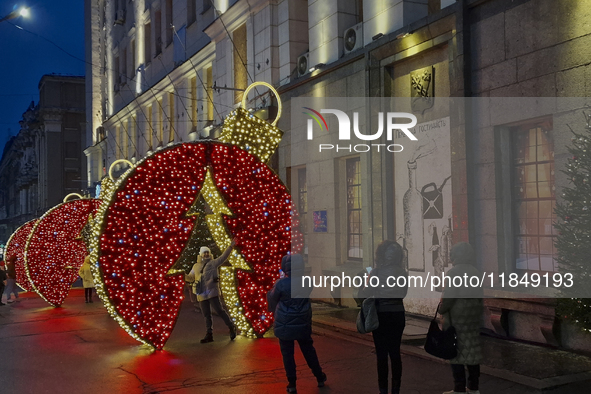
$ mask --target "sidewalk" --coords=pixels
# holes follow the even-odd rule
[[[482,335],[484,361],[481,367],[481,373],[499,378],[531,389],[535,392],[546,393],[591,393],[591,358],[581,355],[549,347],[538,346]],[[316,334],[330,336],[373,347],[372,335],[368,334],[358,334],[356,327],[356,319],[359,308],[341,308],[323,303],[314,303],[313,327]],[[430,322],[429,318],[420,317],[407,314],[405,330],[403,334],[401,352],[404,354],[443,364],[447,362],[427,354],[423,349],[424,343]]]
[[[61,308],[54,308],[34,294],[23,293],[19,302],[0,307],[0,394],[94,394],[98,392],[133,394],[255,394],[272,394],[285,393],[286,380],[277,339],[270,334],[261,339],[249,339],[239,335],[235,341],[230,341],[228,331],[219,317],[214,316],[214,343],[199,343],[205,332],[204,318],[187,299],[183,303],[176,326],[163,351],[153,351],[128,336],[108,314],[100,301],[85,305],[82,289],[73,289]],[[319,389],[300,352],[296,350],[296,361],[298,368],[298,393],[303,394],[375,394],[377,390],[377,375],[371,335],[358,335],[354,330],[355,309],[338,309],[325,304],[315,304],[314,342],[321,364],[328,377],[327,386]],[[492,354],[490,346],[496,351],[498,358],[489,357],[481,378],[481,394],[567,394],[585,394],[590,392],[588,379],[589,359],[565,352],[485,338],[487,354]],[[420,347],[428,321],[409,317],[402,351],[403,373],[401,394],[440,394],[452,387],[451,372],[448,365],[425,354]]]

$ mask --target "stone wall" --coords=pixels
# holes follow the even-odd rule
[[[481,10],[472,12],[475,20],[471,27],[472,71],[472,93],[477,96],[506,97],[591,97],[590,71],[591,53],[588,49],[591,44],[591,10],[587,1],[538,0],[527,2],[506,10],[495,10],[492,5],[482,5]]]

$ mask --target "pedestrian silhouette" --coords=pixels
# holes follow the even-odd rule
[[[402,364],[400,352],[401,340],[405,325],[405,312],[403,300],[408,291],[407,274],[403,261],[403,247],[395,241],[385,240],[378,245],[375,254],[375,268],[371,270],[369,277],[378,277],[380,285],[376,287],[367,286],[359,293],[365,297],[375,297],[375,301],[379,324],[378,328],[372,332],[376,352],[379,394],[388,394],[388,362],[390,358],[392,373],[392,394],[398,394],[400,391],[402,371]],[[394,283],[398,286],[384,285],[388,283]],[[397,280],[403,276],[403,280]],[[394,282],[390,278],[395,278]]]
[[[15,301],[19,301],[19,297],[16,282],[16,270],[15,265],[17,258],[14,254],[8,257],[6,263],[6,267],[7,283],[6,287],[7,299],[7,303],[12,303],[11,295],[14,295]]]
[[[313,345],[312,332],[312,311],[309,296],[311,289],[303,289],[299,288],[296,290],[298,298],[292,298],[292,282],[302,276],[304,268],[303,258],[298,254],[283,256],[281,267],[285,276],[277,281],[272,289],[267,293],[268,309],[274,313],[274,332],[279,342],[288,384],[287,393],[297,393],[296,382],[296,366],[294,354],[296,340],[307,363],[317,380],[318,387],[323,387],[327,378],[320,365],[316,351]]]
[[[480,328],[483,310],[483,292],[481,287],[471,287],[468,283],[458,287],[448,285],[444,290],[439,311],[443,315],[444,321],[443,327],[446,329],[451,326],[455,327],[457,338],[457,356],[450,360],[454,384],[454,389],[443,394],[449,394],[462,393],[479,394],[480,363],[482,359],[482,354],[480,336]],[[447,274],[452,279],[450,283],[454,283],[453,278],[458,276],[463,277],[481,276],[481,272],[475,267],[475,253],[471,245],[465,242],[460,242],[452,247],[450,257],[453,267]],[[469,372],[466,379],[466,368]]]

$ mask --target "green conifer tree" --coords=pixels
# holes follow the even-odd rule
[[[563,171],[568,177],[569,185],[563,189],[562,201],[557,203],[555,212],[559,220],[554,224],[559,234],[555,241],[555,245],[558,251],[558,260],[560,271],[563,275],[569,273],[573,275],[574,286],[561,289],[561,296],[566,298],[559,299],[557,311],[560,316],[569,320],[587,330],[591,330],[591,298],[579,298],[585,296],[584,292],[591,292],[591,146],[591,114],[585,114],[587,126],[583,132],[576,132],[571,129],[573,134],[572,143],[568,150],[572,156]]]

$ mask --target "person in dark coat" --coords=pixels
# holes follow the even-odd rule
[[[301,254],[285,255],[282,260],[282,270],[286,276],[278,280],[267,295],[268,309],[274,312],[274,332],[279,341],[288,383],[287,393],[297,393],[296,384],[296,365],[294,355],[295,341],[297,341],[308,365],[317,379],[318,387],[323,387],[327,378],[320,365],[316,351],[313,345],[312,332],[312,311],[309,296],[312,289],[296,289],[297,296],[302,298],[292,298],[292,280],[302,276],[304,266]]]
[[[450,361],[454,382],[454,389],[443,394],[465,393],[467,389],[470,394],[479,394],[480,363],[482,358],[480,331],[483,309],[483,288],[466,286],[467,287],[449,287],[444,290],[439,311],[444,317],[444,330],[451,326],[455,328],[457,336],[457,356]],[[476,260],[474,251],[471,245],[465,242],[461,242],[453,246],[450,257],[453,267],[447,274],[452,279],[457,276],[464,277],[476,276],[480,278],[482,274],[475,266]],[[468,377],[466,380],[466,367],[468,371]]]
[[[375,256],[376,268],[372,269],[369,276],[375,276],[379,278],[380,285],[376,287],[368,286],[360,292],[364,298],[375,297],[379,324],[378,328],[372,332],[376,352],[379,394],[388,394],[388,362],[390,358],[392,373],[392,394],[398,394],[401,386],[402,364],[400,352],[401,340],[405,325],[405,312],[403,300],[407,293],[408,287],[407,273],[403,263],[403,249],[396,241],[386,240],[377,245]],[[393,278],[404,277],[404,280],[396,281],[397,286],[388,285],[389,277]],[[390,283],[394,284],[391,278]]]

